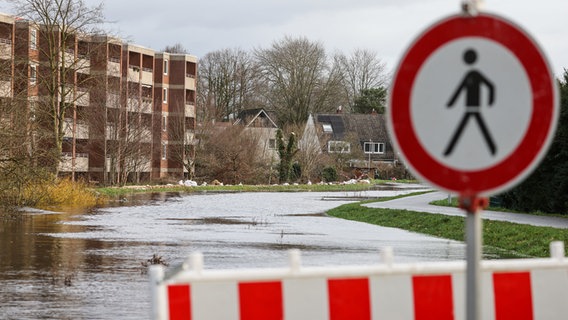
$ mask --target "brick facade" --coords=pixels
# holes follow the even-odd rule
[[[30,134],[31,141],[25,145],[48,150],[53,143],[48,130],[53,125],[46,116],[41,116],[41,105],[46,95],[54,90],[48,81],[42,81],[50,76],[55,57],[68,72],[60,73],[57,87],[58,101],[68,108],[63,120],[65,133],[59,165],[60,176],[70,176],[104,184],[148,181],[168,178],[179,179],[190,169],[184,165],[193,154],[191,147],[194,140],[197,58],[191,55],[167,53],[127,43],[117,38],[95,35],[57,35],[53,37],[63,49],[54,54],[47,41],[49,36],[41,26],[0,13],[0,99],[25,103],[36,128],[45,129],[45,133],[37,131]]]

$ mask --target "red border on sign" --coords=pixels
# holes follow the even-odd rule
[[[542,53],[530,37],[511,23],[491,15],[481,14],[475,17],[453,16],[436,24],[420,36],[408,50],[400,63],[391,88],[390,109],[391,133],[404,157],[417,174],[440,188],[466,195],[479,195],[503,190],[511,186],[531,171],[545,153],[554,132],[558,112],[555,80]],[[477,37],[484,38],[497,42],[512,52],[524,68],[529,79],[532,92],[532,116],[525,135],[519,145],[508,157],[488,168],[468,171],[451,168],[432,157],[420,142],[412,124],[410,98],[417,74],[427,58],[446,43],[465,37]]]

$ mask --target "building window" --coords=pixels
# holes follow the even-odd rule
[[[35,50],[36,48],[37,50],[37,30],[35,29],[31,29],[30,32],[30,48]]]
[[[166,58],[164,61],[164,67],[163,65],[164,71],[164,75],[167,75],[168,73],[168,61]]]
[[[331,124],[327,123],[323,123],[322,126],[324,134],[325,133],[331,133],[333,132]]]
[[[37,104],[36,101],[31,101],[29,102],[30,114],[30,119],[31,121],[35,121],[36,119]]]
[[[168,99],[168,90],[167,88],[163,88],[163,103],[166,103],[167,105]]]
[[[370,142],[365,142],[364,145],[364,152],[367,154],[381,154],[385,152],[385,147],[384,143]]]
[[[30,73],[29,78],[30,84],[35,85],[37,80],[37,66],[35,65],[30,65]]]
[[[269,139],[269,141],[268,145],[269,149],[276,149],[276,139]]]
[[[162,118],[162,130],[165,131],[166,131],[167,127],[167,117],[164,115]]]
[[[348,142],[342,141],[328,141],[328,153],[350,153],[350,145]]]
[[[167,144],[162,144],[162,159],[165,160],[167,159]]]

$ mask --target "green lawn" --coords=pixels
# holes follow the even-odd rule
[[[465,218],[459,217],[404,210],[398,210],[362,207],[362,202],[343,205],[327,212],[330,216],[388,227],[392,227],[452,240],[465,241]],[[499,221],[483,220],[483,250],[486,255],[502,258],[521,257],[549,257],[549,244],[553,241],[561,241],[566,242],[568,238],[568,230],[548,227],[540,227]]]

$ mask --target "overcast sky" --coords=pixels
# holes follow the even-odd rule
[[[330,54],[337,50],[349,55],[355,49],[371,50],[386,63],[389,71],[394,69],[403,52],[416,36],[431,24],[441,18],[458,12],[461,0],[199,0],[85,0],[89,4],[104,3],[104,13],[107,20],[112,22],[109,27],[122,38],[130,42],[160,51],[166,46],[180,43],[192,54],[199,58],[209,52],[229,48],[239,48],[247,51],[257,48],[267,48],[275,41],[281,40],[285,36],[305,36],[311,41],[321,42]],[[559,77],[568,66],[568,0],[485,0],[485,11],[502,15],[521,26],[536,39],[548,57],[555,74]],[[4,4],[2,10],[10,13]]]

